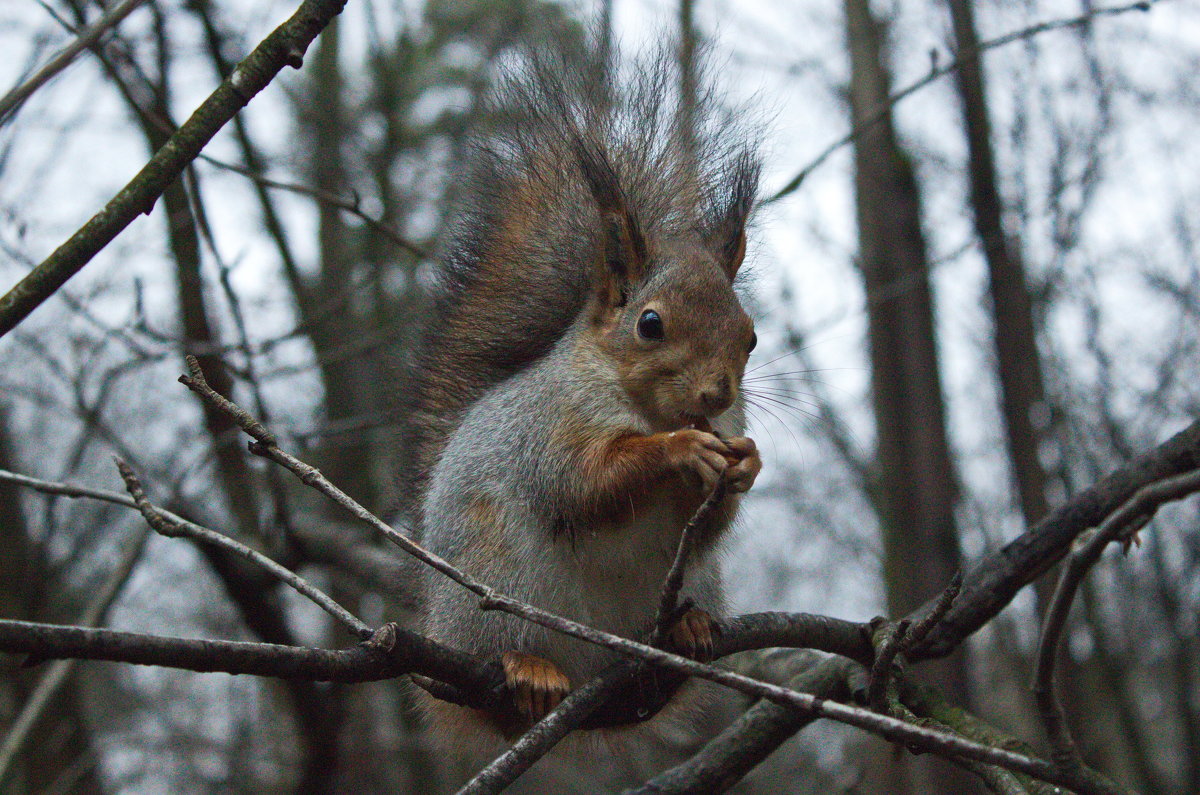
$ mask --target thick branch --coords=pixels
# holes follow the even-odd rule
[[[503,695],[504,676],[499,664],[448,647],[413,632],[389,625],[378,632],[391,632],[389,642],[376,641],[375,649],[387,646],[389,653],[364,654],[365,645],[334,651],[258,643],[183,639],[117,631],[0,620],[0,652],[29,654],[37,661],[52,659],[89,659],[168,667],[186,670],[350,683],[394,678],[412,672],[453,685],[464,697],[466,706],[503,713],[511,709],[511,701]],[[834,652],[870,653],[869,642],[855,643],[853,637],[865,638],[865,626],[807,614],[761,613],[736,617],[722,624],[715,650],[717,657],[757,648],[799,646]],[[585,725],[596,727],[625,724],[645,719],[636,704],[620,701],[602,705],[597,718]]]
[[[1077,768],[1084,766],[1083,760],[1071,736],[1060,701],[1057,696],[1054,679],[1055,665],[1068,614],[1079,586],[1109,543],[1116,540],[1129,541],[1130,535],[1143,525],[1163,503],[1183,498],[1200,491],[1200,471],[1194,471],[1151,484],[1141,489],[1114,513],[1107,517],[1086,544],[1072,554],[1062,572],[1045,619],[1036,659],[1034,690],[1041,718],[1051,744],[1055,761],[1064,767]]]
[[[1200,468],[1200,420],[1158,447],[1138,457],[1053,511],[1035,527],[978,563],[965,575],[961,594],[924,643],[916,645],[906,653],[910,661],[946,655],[1004,608],[1021,588],[1032,582],[1065,555],[1074,539],[1088,529],[1098,525],[1143,487],[1160,480]],[[913,613],[916,618],[932,609],[936,602],[932,601]]]
[[[0,652],[29,654],[34,662],[56,658],[98,660],[167,667],[193,671],[259,675],[287,679],[350,683],[390,679],[409,672],[441,677],[483,694],[503,677],[501,673],[473,656],[442,645],[411,632],[390,625],[376,633],[375,639],[344,650],[326,650],[261,643],[176,638],[102,629],[92,629],[17,621],[0,620]]]
[[[805,716],[768,701],[759,701],[686,762],[659,775],[637,788],[627,791],[626,795],[696,795],[723,792],[740,780],[786,740],[812,722],[814,716]],[[848,678],[853,662],[837,657],[822,661],[788,681],[789,688],[827,698],[843,700],[849,697]]]

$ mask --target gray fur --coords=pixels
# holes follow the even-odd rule
[[[596,528],[573,534],[556,533],[559,511],[553,495],[564,493],[568,482],[578,476],[570,459],[547,454],[558,420],[573,413],[602,419],[616,429],[652,432],[625,394],[614,373],[582,372],[577,365],[583,322],[578,322],[544,359],[498,386],[474,404],[452,436],[434,472],[424,508],[424,541],[432,551],[466,568],[471,575],[509,595],[568,618],[626,637],[636,637],[649,629],[661,587],[676,550],[682,527],[653,507],[639,513],[625,526]],[[428,576],[426,630],[434,638],[490,656],[516,649],[554,660],[577,686],[614,659],[609,652],[509,615],[478,610],[478,598],[431,570]],[[689,567],[682,596],[716,617],[724,614],[724,598],[716,549],[703,549]],[[469,546],[485,529],[475,527],[468,506],[479,497],[506,506],[503,552],[472,559]],[[726,436],[741,436],[744,424],[739,407],[719,417],[716,429]]]

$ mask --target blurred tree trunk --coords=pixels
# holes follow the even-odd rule
[[[1026,528],[1034,526],[1048,512],[1047,473],[1039,452],[1053,436],[1047,432],[1050,418],[1030,292],[1021,253],[1004,230],[1004,203],[999,189],[986,87],[972,0],[947,0],[959,64],[954,74],[967,139],[970,197],[976,234],[980,240],[988,272],[997,374],[1001,390],[1006,443],[1014,484]],[[1156,790],[1152,767],[1129,724],[1134,721],[1120,695],[1131,688],[1117,667],[1107,663],[1102,652],[1083,664],[1064,654],[1060,681],[1064,702],[1074,705],[1069,714],[1074,732],[1101,768],[1111,771],[1126,758],[1139,779],[1138,788]],[[1039,603],[1048,604],[1057,580],[1055,567],[1034,584]],[[1106,710],[1126,719],[1118,731],[1107,730],[1114,722],[1099,719]],[[1104,629],[1093,622],[1094,633]]]
[[[884,114],[855,138],[854,153],[856,211],[859,235],[859,262],[867,298],[869,349],[877,440],[877,476],[873,485],[882,529],[884,578],[889,613],[895,617],[913,610],[944,587],[961,565],[954,511],[958,491],[945,424],[945,409],[940,379],[928,259],[922,226],[920,197],[913,166],[897,138],[888,104],[891,78],[885,65],[884,26],[872,16],[867,0],[846,0],[845,11],[851,67],[850,104],[855,125]],[[951,699],[966,705],[969,691],[965,660],[962,651],[929,667],[931,678]],[[908,784],[916,792],[960,790],[959,776],[938,765],[915,763]]]
[[[185,351],[199,349],[197,357],[210,385],[221,394],[233,395],[233,382],[220,356],[215,351],[221,337],[213,326],[202,270],[200,236],[192,199],[200,208],[203,197],[196,183],[192,197],[183,177],[170,184],[162,194],[169,245],[173,261]],[[288,682],[274,688],[286,694],[294,716],[301,757],[298,789],[307,792],[331,791],[337,764],[335,749],[340,710],[330,689],[305,682]],[[296,644],[278,595],[278,583],[239,557],[215,547],[201,545],[197,548],[211,567],[248,628],[264,642]],[[159,72],[152,80],[126,60],[105,59],[103,63],[135,115],[151,152],[163,147],[175,127],[170,114],[169,84],[170,48],[162,16],[156,17],[156,38],[159,49]],[[241,533],[258,533],[257,483],[245,458],[240,431],[229,417],[203,402],[203,419],[216,464],[218,485]],[[186,506],[179,506],[182,513],[190,512]]]
[[[1049,418],[1044,391],[1041,358],[1035,339],[1035,326],[1025,270],[1018,250],[1012,245],[1004,231],[1003,204],[998,188],[990,120],[971,0],[948,0],[959,63],[955,77],[967,138],[970,193],[976,232],[981,242],[989,276],[989,291],[993,314],[993,331],[1008,451],[1023,518],[1027,527],[1033,526],[1047,513],[1046,473],[1038,454]]]
[[[360,256],[339,209],[321,201],[317,204],[319,269],[315,280],[308,285],[308,296],[298,296],[298,306],[310,308],[304,321],[312,321],[317,306],[335,302],[344,309],[317,320],[309,328],[325,393],[323,404],[325,419],[332,425],[374,415],[384,408],[382,395],[387,383],[387,366],[378,354],[380,345],[372,345],[373,337],[386,333],[387,326],[378,325],[381,268],[368,268],[366,258]],[[313,188],[329,195],[346,196],[351,194],[345,158],[349,138],[344,95],[348,83],[340,68],[340,25],[336,18],[318,39],[310,67],[306,71],[309,108],[303,115],[311,142],[308,166]],[[360,431],[330,438],[320,453],[327,476],[368,507],[380,505],[380,493],[371,464],[378,458],[372,454],[369,433]]]
[[[6,780],[0,783],[4,792],[41,792],[60,787],[73,793],[99,793],[105,791],[98,773],[99,758],[92,745],[91,736],[83,715],[76,676],[71,676],[47,706],[22,747]],[[32,541],[21,505],[17,486],[0,482],[0,614],[7,618],[36,621],[51,618],[43,611],[45,595],[55,590],[36,544]],[[5,728],[19,712],[33,684],[37,682],[45,666],[34,667],[19,673],[20,659],[6,657],[4,664],[5,675],[0,678],[0,712]],[[12,458],[6,411],[0,405],[0,469],[19,470]]]
[[[205,304],[199,239],[185,183],[183,176],[167,186],[162,195],[168,242],[176,269],[176,286],[185,353],[200,348],[197,356],[210,384],[221,394],[232,395],[232,382],[223,362],[211,349],[217,341]],[[151,153],[158,151],[169,139],[175,127],[171,119],[167,73],[170,63],[163,19],[159,14],[155,19],[155,34],[160,53],[159,67],[162,71],[154,82],[124,55],[112,58],[97,49],[101,61],[138,123]],[[211,441],[217,474],[230,509],[243,531],[255,532],[258,524],[254,481],[244,456],[237,426],[217,409],[202,403],[204,423]],[[85,2],[74,0],[73,9],[80,25],[86,19]]]

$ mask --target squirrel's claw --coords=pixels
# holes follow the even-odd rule
[[[507,651],[501,657],[507,685],[513,695],[514,702],[521,715],[534,722],[539,721],[559,704],[571,689],[569,679],[553,662],[533,655],[515,651]]]
[[[727,458],[729,465],[723,474],[728,490],[733,493],[743,493],[751,488],[762,468],[762,462],[756,446],[753,440],[747,437],[739,437],[724,440],[730,450],[730,454]]]
[[[673,645],[686,656],[701,662],[712,661],[714,654],[714,637],[719,629],[715,621],[707,612],[693,607],[683,615],[671,630],[670,637]]]

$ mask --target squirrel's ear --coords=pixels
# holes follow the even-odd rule
[[[583,177],[596,203],[603,226],[603,260],[597,278],[597,290],[605,306],[623,306],[632,285],[644,276],[647,257],[646,244],[636,220],[628,207],[616,173],[606,155],[600,148],[577,138],[575,145],[577,161]]]
[[[704,241],[730,279],[734,279],[746,253],[746,223],[753,206],[758,180],[758,165],[747,157],[737,163],[731,180],[730,191],[724,202],[712,213],[703,233]]]

